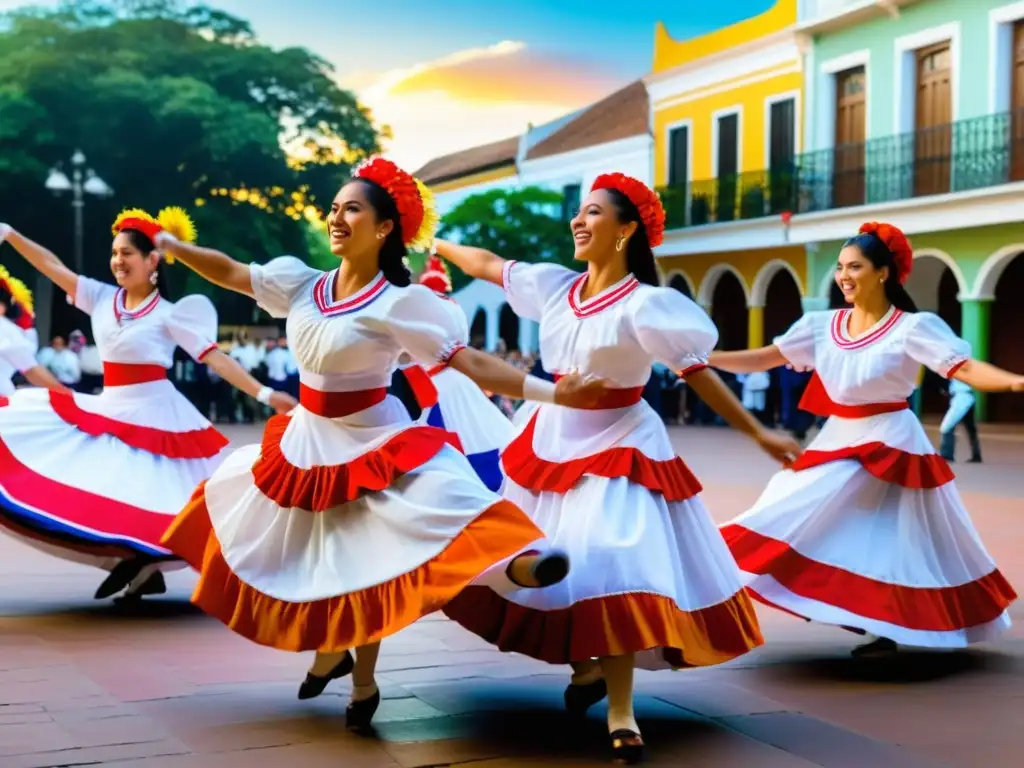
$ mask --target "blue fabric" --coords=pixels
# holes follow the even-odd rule
[[[504,477],[500,463],[500,453],[498,449],[474,454],[467,454],[468,459],[478,477],[489,490],[496,492],[501,488]],[[439,403],[431,408],[427,417],[427,425],[434,427],[447,430],[447,429]]]

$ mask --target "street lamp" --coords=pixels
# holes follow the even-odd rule
[[[91,169],[86,168],[86,158],[80,150],[76,150],[71,159],[72,173],[70,178],[58,167],[51,169],[45,183],[45,187],[56,195],[69,191],[72,191],[72,205],[74,212],[74,263],[75,271],[80,274],[84,271],[84,225],[83,216],[86,193],[97,197],[107,197],[113,194],[113,190]]]

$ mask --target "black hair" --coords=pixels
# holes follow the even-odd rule
[[[15,321],[23,314],[23,308],[19,303],[15,302],[10,291],[0,285],[0,303],[6,307],[5,315],[8,320]]]
[[[385,189],[376,183],[367,179],[357,178],[351,180],[360,182],[365,189],[367,201],[374,209],[379,220],[390,220],[394,226],[385,239],[379,254],[379,267],[384,276],[391,284],[402,287],[411,285],[411,274],[404,261],[408,253],[404,243],[399,213],[395,201]]]
[[[145,256],[149,254],[156,249],[154,242],[145,233],[136,229],[126,228],[121,230],[128,238],[132,246],[137,249]],[[160,295],[165,298],[169,298],[169,287],[165,269],[166,265],[161,258],[157,268],[157,282],[155,287]]]
[[[845,241],[844,247],[855,247],[871,262],[875,269],[888,268],[888,276],[884,284],[884,289],[887,300],[898,309],[904,312],[917,312],[916,305],[905,288],[901,283],[893,255],[888,246],[874,233],[861,233]]]
[[[638,226],[627,244],[626,263],[627,269],[642,283],[654,286],[660,285],[654,256],[643,221],[637,208],[627,196],[614,188],[605,188],[617,212],[619,220],[624,223],[637,222]]]

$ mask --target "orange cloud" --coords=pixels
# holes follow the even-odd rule
[[[505,41],[492,46],[459,51],[442,58],[403,69],[377,74],[362,72],[352,73],[342,83],[356,92],[380,123],[390,125],[394,137],[387,148],[396,161],[413,168],[436,156],[523,132],[529,123],[541,124],[603,97],[621,85],[607,74],[570,60],[532,54],[523,42]]]

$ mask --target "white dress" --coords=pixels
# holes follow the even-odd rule
[[[169,547],[202,573],[192,600],[204,610],[249,640],[286,650],[338,651],[382,639],[441,607],[472,582],[505,584],[504,563],[544,538],[522,511],[483,486],[446,431],[414,422],[402,402],[385,393],[403,351],[425,366],[446,362],[467,343],[460,309],[421,286],[395,287],[381,274],[353,296],[337,302],[333,298],[337,271],[323,274],[288,256],[250,267],[253,292],[259,304],[275,317],[287,317],[287,335],[300,369],[300,406],[288,415],[271,417],[261,444],[239,448],[196,493],[165,539]]]
[[[739,572],[721,536],[698,497],[701,486],[672,448],[664,423],[640,396],[656,360],[684,373],[704,367],[718,337],[716,327],[699,307],[677,291],[642,285],[632,276],[583,302],[580,295],[586,276],[555,265],[506,262],[502,283],[514,312],[541,324],[540,355],[555,376],[575,372],[607,378],[619,386],[600,409],[582,410],[544,404],[529,413],[525,425],[503,453],[506,497],[525,509],[554,546],[568,550],[573,568],[563,582],[542,590],[516,590],[503,596],[483,587],[473,586],[448,606],[446,613],[469,630],[502,648],[556,664],[634,652],[639,666],[658,669],[717,664],[741,655],[763,643],[751,602],[744,592]]]
[[[125,558],[175,559],[159,541],[198,483],[209,477],[224,457],[228,440],[203,417],[166,377],[176,345],[198,360],[216,347],[217,314],[208,298],[196,295],[172,303],[155,292],[133,311],[124,307],[124,290],[80,275],[74,298],[75,306],[91,315],[93,333],[104,364],[105,388],[99,396],[34,388],[16,391],[0,411],[0,527],[48,554],[109,569]]]
[[[35,367],[38,363],[35,358],[35,349],[24,331],[6,317],[0,316],[0,404],[6,403],[7,397],[16,391],[12,379],[15,373],[20,373]]]
[[[774,476],[754,506],[722,529],[755,598],[805,618],[865,632],[917,647],[958,647],[989,639],[1011,625],[1007,608],[1017,596],[986,551],[961,500],[948,464],[938,455],[908,404],[921,364],[947,378],[969,358],[969,347],[936,315],[925,312],[908,314],[892,309],[876,325],[854,340],[848,333],[850,310],[808,313],[774,343],[792,364],[817,370],[800,407],[830,418],[796,464]]]

